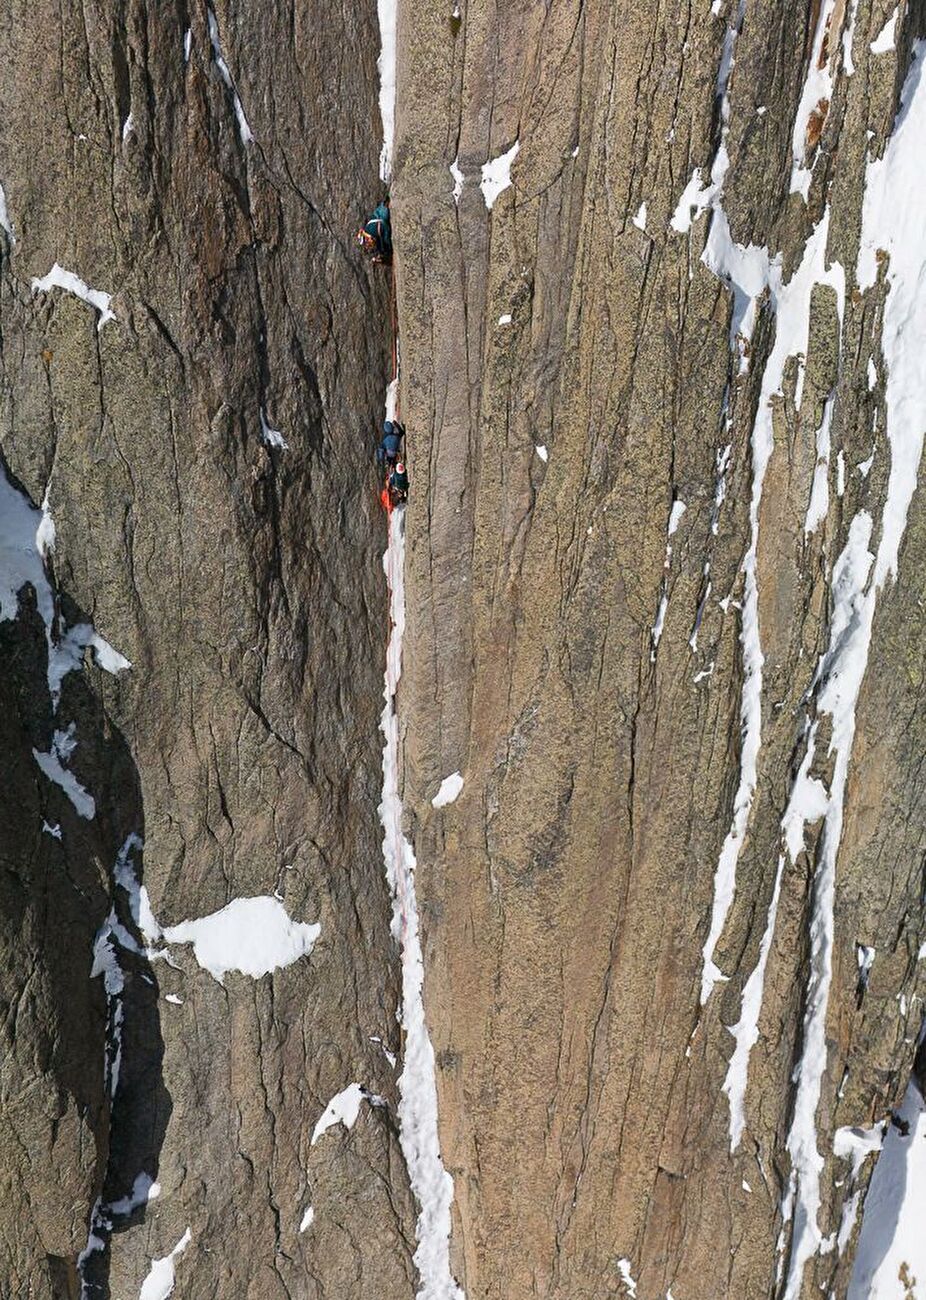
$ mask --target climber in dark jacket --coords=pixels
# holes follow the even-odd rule
[[[372,215],[358,231],[357,241],[364,251],[372,256],[373,260],[387,264],[391,263],[392,252],[391,222],[388,195],[385,200],[377,205]]]
[[[405,436],[405,427],[398,422],[386,420],[383,427],[383,438],[377,450],[377,460],[380,465],[392,468],[398,459],[401,452],[401,445]]]
[[[389,478],[389,486],[395,497],[399,500],[404,500],[407,496],[409,488],[409,478],[404,464],[400,461],[395,464],[395,466]]]

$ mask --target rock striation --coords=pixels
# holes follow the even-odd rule
[[[0,338],[0,441],[10,501],[32,504],[32,527],[5,539],[16,564],[48,514],[48,626],[28,581],[4,605],[2,887],[0,934],[0,1292],[15,1297],[137,1297],[151,1271],[173,1269],[183,1295],[209,1297],[412,1296],[415,1211],[396,1134],[397,968],[376,811],[381,782],[378,726],[388,620],[380,565],[383,535],[371,464],[389,356],[387,287],[358,260],[350,236],[379,180],[375,10],[326,21],[299,7],[116,4],[9,7],[1,21],[9,75],[0,88]],[[259,918],[228,931],[231,951],[213,953],[203,921],[240,900],[264,900]],[[311,1134],[333,1097],[360,1084],[380,1100],[317,1138]],[[54,701],[46,663],[67,642],[74,655]],[[268,956],[251,949],[268,916],[281,946]],[[111,653],[85,640],[94,628]]]
[[[920,8],[831,2],[773,8],[725,1],[712,6],[467,4],[461,22],[428,5],[401,12],[395,194],[405,409],[411,437],[405,768],[426,937],[426,1000],[436,1052],[444,1158],[456,1181],[454,1264],[469,1297],[791,1297],[847,1293],[864,1193],[884,1123],[905,1094],[921,1020],[923,805],[923,502],[915,487],[923,434],[920,373],[922,242],[914,158],[922,116]],[[433,795],[454,770],[465,778],[458,799],[435,810]]]
[[[865,1216],[867,1190],[920,1125],[924,816],[926,518],[917,482],[926,422],[926,205],[920,174],[926,126],[926,10],[911,0],[614,4],[598,0],[315,8],[261,4],[37,4],[0,14],[9,76],[0,79],[0,870],[0,1296],[66,1300],[403,1300],[719,1300],[863,1299],[882,1264],[914,1290],[903,1242]],[[386,530],[372,462],[396,327],[412,489],[407,511]],[[396,278],[363,262],[351,239],[391,163]]]

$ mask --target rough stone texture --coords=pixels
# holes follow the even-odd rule
[[[717,72],[735,3],[468,2],[401,6],[395,191],[399,323],[413,493],[407,519],[408,617],[401,696],[406,810],[416,849],[443,1156],[455,1179],[453,1263],[469,1300],[593,1300],[635,1292],[640,1300],[780,1297],[792,1230],[782,1213],[820,863],[820,824],[785,868],[745,1101],[746,1133],[731,1157],[724,1083],[744,987],[758,961],[780,854],[780,821],[816,720],[816,777],[833,780],[814,670],[831,637],[833,563],[860,508],[880,521],[889,471],[880,337],[885,281],[861,295],[854,283],[866,155],[889,137],[914,38],[926,30],[922,0],[899,7],[896,50],[874,57],[869,45],[893,10],[889,0],[836,0],[828,46],[835,93],[812,121],[809,203],[789,193],[792,127],[813,44],[819,6],[745,0],[730,90],[724,208],[736,240],[779,251],[788,276],[829,204],[829,257],[847,268],[842,342],[833,288],[814,289],[806,357],[786,365],[761,503],[757,571],[764,672],[758,774],[731,907],[714,956],[725,977],[701,1009],[702,951],[740,775],[743,575],[753,478],[750,434],[777,323],[763,303],[742,375],[730,353],[731,291],[700,262],[712,213],[679,235],[668,224],[695,166],[708,176],[721,136]],[[415,1294],[413,1202],[398,1142],[395,1078],[397,975],[376,817],[386,605],[371,449],[389,367],[387,278],[359,264],[350,235],[379,182],[375,7],[217,3],[213,34],[204,5],[11,3],[0,14],[0,176],[16,242],[0,232],[0,469],[56,521],[57,636],[86,621],[133,663],[116,677],[86,658],[52,700],[37,593],[24,586],[17,616],[0,623],[0,1296],[127,1300],[189,1230],[175,1293],[198,1300],[405,1300]],[[838,863],[826,1066],[817,1118],[822,1236],[838,1233],[858,1185],[832,1147],[836,1128],[880,1122],[904,1093],[921,1017],[921,994],[926,516],[915,495],[895,581],[879,597],[850,770]],[[147,953],[124,873],[143,883],[160,926],[210,914],[231,900],[276,893],[294,919],[322,924],[313,953],[269,976],[212,978],[184,945]],[[70,770],[97,802],[86,820],[32,759],[74,724]],[[845,1247],[813,1255],[800,1294],[845,1296],[858,1221]],[[333,1094],[358,1081],[387,1100],[310,1144],[314,1125]],[[834,391],[828,514],[805,533],[820,421]],[[32,292],[55,262],[112,298],[113,321],[64,291]],[[486,212],[479,168],[518,141],[512,184]],[[116,1213],[141,1174],[160,1183],[158,1199]],[[466,780],[457,802],[432,809],[440,780],[458,768]],[[112,951],[125,988],[107,997],[99,967]],[[854,75],[845,75],[840,30],[855,15]],[[867,987],[859,986],[857,944],[877,950]],[[666,563],[672,502],[686,503]],[[658,646],[652,632],[664,587],[669,600]],[[449,165],[457,158],[466,179],[457,205]],[[288,449],[267,446],[262,428],[282,430]]]
[[[891,456],[884,437],[883,368],[879,354],[883,280],[863,296],[853,289],[869,129],[873,152],[890,132],[922,7],[900,5],[897,50],[875,58],[868,50],[893,6],[859,3],[851,78],[839,66],[843,6],[836,4],[829,47],[836,88],[824,120],[808,203],[789,192],[793,127],[819,6],[747,4],[730,87],[730,161],[723,207],[740,244],[766,244],[793,270],[828,198],[832,210],[828,254],[847,268],[845,329],[840,357],[835,296],[825,285],[814,291],[802,402],[797,410],[798,360],[788,364],[764,483],[757,568],[764,662],[762,748],[737,889],[715,956],[728,981],[699,1009],[714,873],[730,823],[740,768],[740,611],[753,475],[749,439],[775,322],[766,303],[752,339],[749,374],[731,377],[731,293],[700,261],[710,213],[679,235],[668,228],[694,166],[707,177],[719,142],[719,106],[714,100],[725,32],[736,6],[467,3],[460,24],[440,6],[406,6],[402,12],[395,188],[404,402],[414,494],[408,512],[408,625],[402,697],[407,812],[417,847],[420,902],[426,928],[425,996],[437,1056],[443,1156],[456,1181],[454,1267],[471,1300],[629,1295],[626,1268],[642,1300],[776,1296],[777,1245],[790,1164],[787,1148],[808,980],[809,926],[821,826],[807,827],[806,850],[786,866],[759,1021],[760,1037],[750,1060],[745,1136],[730,1157],[727,1098],[722,1093],[744,984],[757,962],[779,857],[780,822],[814,714],[813,671],[829,641],[832,566],[857,510],[868,507],[878,526]],[[827,1063],[817,1117],[819,1151],[825,1156],[819,1227],[834,1234],[854,1185],[831,1149],[836,1127],[870,1124],[900,1102],[921,1018],[918,954],[925,824],[920,774],[926,716],[921,708],[925,526],[922,497],[914,496],[896,580],[879,599],[856,732],[837,871],[834,970],[826,1023]],[[805,535],[821,410],[836,386],[826,522]],[[801,1295],[845,1295],[853,1245],[816,1256],[805,1270]],[[512,183],[488,213],[479,189],[480,167],[520,140]],[[652,654],[674,498],[688,506],[673,538],[664,635]],[[456,803],[436,812],[429,803],[444,775],[459,769],[466,785]],[[718,452],[732,443],[725,498],[712,531]],[[868,990],[859,991],[856,943],[877,951]],[[813,771],[828,783],[826,717]],[[449,167],[457,159],[466,179],[458,206]],[[865,369],[872,356],[883,379],[869,393]],[[837,454],[845,457],[846,493],[836,491]],[[875,445],[874,466],[866,479],[854,469]],[[631,224],[646,201],[646,232]]]
[[[125,1198],[142,1171],[161,1183],[160,1198],[115,1221],[111,1243],[83,1266],[88,1298],[137,1296],[152,1259],[169,1253],[189,1227],[192,1240],[176,1267],[182,1295],[246,1300],[336,1296],[377,1300],[414,1294],[414,1209],[397,1140],[394,1073],[374,1035],[398,1051],[397,978],[376,811],[381,783],[378,726],[386,629],[381,524],[370,463],[388,364],[386,280],[357,259],[351,233],[379,183],[375,8],[215,4],[218,39],[254,140],[246,144],[211,44],[205,5],[9,3],[0,20],[8,76],[0,79],[0,173],[16,243],[0,232],[0,444],[9,475],[39,504],[46,495],[58,529],[53,566],[66,625],[88,619],[133,665],[116,678],[91,666],[68,676],[55,718],[45,682],[44,631],[25,587],[18,619],[1,624],[4,805],[0,827],[0,1293],[18,1297],[74,1297],[93,1204]],[[112,905],[135,943],[140,936],[112,871],[128,834],[144,838],[142,878],[161,926],[212,913],[234,898],[277,893],[294,919],[322,924],[311,956],[258,981],[231,972],[222,987],[176,944],[169,963],[121,951],[125,981],[122,1073],[111,1105],[103,1069],[108,1016],[101,978],[90,978],[94,940]],[[70,766],[98,802],[97,818],[86,823],[32,762],[31,750],[74,721],[78,744]],[[309,1146],[314,1125],[332,1095],[358,1081],[389,1101]],[[55,262],[113,297],[113,322],[70,293],[31,293]],[[290,445],[279,451],[261,441],[261,411]],[[62,826],[61,842],[42,832],[43,817]],[[316,1223],[298,1232],[309,1203]]]

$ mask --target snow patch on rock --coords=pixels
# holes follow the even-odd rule
[[[450,804],[456,800],[463,788],[464,780],[460,772],[456,771],[443,779],[438,791],[432,800],[432,807],[441,808]]]
[[[825,117],[833,92],[833,78],[830,64],[832,55],[825,50],[832,22],[836,0],[825,0],[820,8],[806,75],[792,133],[792,156],[791,193],[800,193],[806,202],[812,177],[813,164],[805,166],[808,131],[814,114]]]
[[[174,1289],[176,1279],[175,1272],[175,1262],[187,1248],[193,1238],[189,1226],[182,1237],[167,1256],[153,1260],[148,1274],[143,1282],[138,1300],[168,1300]]]
[[[157,935],[169,944],[192,944],[194,956],[199,965],[221,984],[229,972],[236,971],[255,979],[292,964],[310,953],[321,931],[320,925],[293,921],[277,898],[268,896],[235,899],[220,910],[207,916],[158,929]]]
[[[56,262],[46,276],[32,279],[32,293],[50,293],[53,289],[58,288],[77,297],[97,310],[99,314],[97,328],[100,332],[104,325],[116,317],[111,309],[112,296],[103,291],[90,288],[83,280],[74,273],[63,268]]]
[[[880,55],[892,51],[895,47],[895,37],[898,14],[898,9],[896,6],[891,16],[884,25],[875,40],[870,43],[870,50],[875,55]]]
[[[462,195],[465,179],[464,175],[459,166],[459,157],[458,155],[448,169],[454,182],[453,193],[453,197],[456,204],[458,204]]]
[[[353,1083],[334,1096],[329,1102],[314,1128],[310,1144],[314,1146],[321,1136],[331,1128],[341,1123],[349,1131],[356,1122],[362,1102],[369,1095],[359,1083]]]
[[[11,221],[9,217],[5,192],[2,185],[0,185],[0,226],[7,234],[12,245],[16,242]]]
[[[491,210],[501,193],[511,186],[511,167],[520,150],[520,143],[517,139],[509,150],[484,164],[481,169],[482,178],[480,185],[487,209]]]
[[[893,1123],[889,1126],[869,1185],[847,1300],[904,1300],[910,1293],[901,1280],[903,1265],[911,1278],[926,1279],[926,1235],[922,1229],[926,1219],[926,1104],[915,1084],[911,1081],[898,1117],[907,1132]],[[861,1152],[862,1160],[869,1153]]]
[[[281,431],[270,426],[267,420],[264,409],[262,407],[259,414],[262,440],[266,445],[283,450],[288,450],[289,445]]]

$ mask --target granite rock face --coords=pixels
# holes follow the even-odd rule
[[[409,429],[405,647],[399,698],[406,828],[414,844],[443,1161],[454,1177],[452,1267],[469,1300],[846,1296],[878,1140],[913,1071],[921,1008],[926,518],[916,484],[926,392],[916,361],[926,330],[916,288],[926,216],[908,171],[920,121],[923,4],[827,0],[786,4],[468,3],[400,6],[393,200],[402,415]],[[416,1294],[416,1206],[399,1139],[399,963],[381,851],[381,713],[388,610],[372,450],[391,364],[389,275],[359,260],[350,235],[380,189],[376,7],[35,3],[0,14],[9,75],[0,79],[0,753],[0,1296],[130,1300],[158,1267],[194,1300],[408,1300]],[[332,1099],[363,1085],[356,1122],[318,1125]],[[463,789],[433,805],[444,778],[459,771]]]
[[[889,479],[902,421],[886,393],[891,273],[901,254],[877,245],[871,284],[858,271],[867,166],[898,135],[900,87],[920,84],[913,43],[926,29],[921,6],[881,4],[488,6],[470,0],[460,23],[437,5],[402,10],[395,185],[405,413],[412,436],[405,697],[406,804],[416,843],[426,936],[426,1000],[437,1059],[444,1158],[456,1181],[454,1264],[469,1297],[753,1297],[846,1294],[870,1157],[853,1173],[843,1130],[882,1123],[907,1087],[921,1015],[924,712],[921,706],[925,522],[921,494],[913,493],[894,575],[881,545],[898,507]],[[488,209],[484,167],[515,147],[509,182]],[[457,801],[436,811],[430,802],[443,777],[458,769],[466,782]],[[912,490],[919,452],[900,474]]]
[[[89,624],[112,650],[97,653],[82,635],[56,703],[46,677],[46,630],[29,583],[4,613],[2,885],[0,1024],[0,1290],[5,1296],[70,1297],[136,1297],[154,1259],[174,1256],[183,1295],[207,1297],[412,1296],[415,1213],[397,1140],[394,1072],[382,1047],[398,1051],[396,964],[376,810],[381,786],[379,721],[387,615],[381,565],[383,534],[370,462],[389,361],[387,281],[356,258],[351,234],[379,185],[376,10],[317,13],[258,5],[131,3],[8,7],[0,20],[9,74],[0,85],[0,172],[9,229],[0,232],[0,443],[12,497],[46,507],[54,525],[52,643]],[[198,963],[193,946],[151,938],[160,929],[213,914],[233,900],[275,896],[293,922],[322,926],[312,952],[258,979],[231,969],[221,983]],[[387,1101],[311,1142],[314,1126],[332,1097],[357,1082]],[[31,750],[58,762],[50,780]]]

